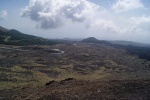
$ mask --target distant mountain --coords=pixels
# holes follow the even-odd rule
[[[146,44],[139,43],[127,41],[111,41],[99,40],[93,37],[88,37],[90,38],[87,38],[81,41],[81,42],[91,44],[103,44],[109,46],[111,46],[118,49],[122,49],[126,50],[129,54],[133,55],[137,55],[139,58],[149,60],[150,62],[150,51],[149,53],[150,49],[150,46]]]
[[[0,30],[4,32],[9,31],[9,30],[5,28],[0,26]]]
[[[111,43],[107,41],[103,40],[99,40],[93,37],[89,37],[89,38],[84,39],[80,42],[89,43],[93,43],[100,44],[111,45]]]
[[[80,41],[84,39],[81,38],[64,38],[60,40],[72,41]]]
[[[100,40],[99,40],[94,37],[90,37],[85,39],[84,38],[81,42],[87,43],[91,43],[102,44],[114,46],[116,45],[125,46],[130,46],[139,47],[143,47],[150,48],[150,44],[145,44],[136,42],[128,41],[121,41],[123,40],[119,41],[119,40],[114,41]]]
[[[150,44],[146,44],[140,43],[129,41],[109,41],[113,44],[122,45],[126,46],[130,46],[143,47],[149,47],[150,49]]]
[[[0,27],[0,44],[13,45],[51,45],[56,43],[56,41],[54,41],[50,40],[35,36],[29,35],[22,33],[17,30],[13,29],[10,30],[2,27]]]

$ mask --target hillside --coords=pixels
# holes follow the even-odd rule
[[[89,43],[95,43],[100,44],[111,45],[111,43],[104,40],[99,40],[93,37],[89,37],[89,38],[84,39],[80,42]]]
[[[85,39],[80,42],[85,43],[91,44],[92,43],[93,45],[100,44],[100,45],[102,44],[108,46],[114,47],[114,48],[126,50],[128,53],[128,54],[135,55],[142,59],[145,59],[150,61],[150,51],[149,53],[150,49],[148,45],[134,42],[121,41],[119,42],[120,41],[114,42],[116,41],[109,41],[111,42],[103,40],[99,40],[93,37],[91,37],[86,39]]]
[[[81,40],[81,42],[88,43],[92,43],[103,44],[112,46],[115,45],[126,46],[130,46],[139,47],[150,48],[150,44],[146,44],[140,43],[129,41],[116,41],[118,40],[114,41],[100,40],[99,40],[94,37],[91,37]]]
[[[50,83],[44,86],[39,87],[35,88],[30,87],[22,88],[7,92],[7,94],[4,99],[5,100],[150,100],[150,96],[149,98],[150,92],[150,80],[117,80],[103,81],[99,80],[93,81],[82,80],[78,80],[70,78],[67,79],[59,81],[50,81]],[[0,92],[3,93],[3,92],[4,91]]]
[[[24,34],[16,30],[12,29],[11,30],[1,27],[0,28],[0,44],[13,45],[50,45],[58,43],[55,41],[50,40],[39,37],[34,36],[30,35]]]
[[[110,43],[119,45],[128,46],[141,47],[150,48],[150,44],[146,44],[140,43],[129,41],[110,41]]]
[[[150,87],[149,83],[150,77],[150,61],[145,60],[141,59],[136,56],[128,54],[127,50],[112,48],[114,47],[109,46],[93,44],[79,44],[74,45],[69,44],[61,44],[49,46],[18,46],[2,45],[0,48],[0,93],[1,91],[0,98],[4,98],[4,100],[9,100],[14,99],[23,100],[27,99],[29,100],[34,99],[45,100],[49,100],[49,98],[53,98],[53,100],[62,99],[68,100],[72,99],[87,100],[103,99],[108,100],[113,100],[117,98],[124,98],[123,100],[129,99],[130,100],[138,100],[138,98],[147,98],[143,100],[148,100],[148,96],[150,91]],[[64,53],[59,53],[51,51],[56,50],[64,51]],[[66,79],[70,77],[72,79]]]
[[[144,100],[149,100],[150,86],[150,71],[149,48],[138,47],[130,46],[117,45],[113,45],[106,41],[102,41],[91,37],[92,38],[85,39],[81,42],[73,42],[65,41],[67,44],[44,45],[31,45],[32,40],[35,39],[39,40],[44,38],[27,35],[21,33],[16,30],[8,30],[4,28],[0,28],[1,30],[1,36],[3,39],[4,44],[0,44],[0,99],[5,100],[15,100],[13,99],[22,100],[49,100],[50,97],[54,100],[69,100],[73,99],[86,100],[94,100],[98,99],[111,100],[117,99],[128,100],[142,100],[138,98],[144,98]],[[11,43],[11,41],[21,41],[25,38],[30,45],[24,44],[21,46],[8,45],[4,45],[6,42]],[[17,42],[20,43],[25,43],[23,42]]]
[[[121,49],[116,49],[112,47],[108,46],[101,45],[81,44],[74,45],[58,44],[60,45],[44,46],[4,46],[4,45],[0,47],[0,89],[3,89],[15,87],[22,86],[30,84],[34,84],[34,86],[40,85],[45,83],[51,80],[62,80],[66,78],[72,77],[72,78],[88,80],[103,79],[145,79],[149,78],[150,72],[149,74],[150,68],[149,70],[150,62],[148,61],[143,59],[139,59],[138,57],[133,55],[129,55],[125,50]],[[51,50],[59,50],[64,52],[60,53],[54,52]]]

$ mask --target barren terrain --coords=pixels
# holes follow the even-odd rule
[[[128,54],[126,50],[120,49],[116,49],[112,47],[108,46],[95,44],[96,45],[89,44],[85,44],[82,43],[78,44],[61,44],[50,46],[14,46],[0,45],[0,87],[1,93],[0,97],[3,99],[11,98],[20,100],[23,99],[27,99],[31,100],[33,99],[50,100],[48,99],[56,100],[60,99],[64,100],[68,99],[78,99],[93,100],[97,99],[112,100],[119,98],[125,100],[148,100],[149,98],[148,96],[150,92],[149,75],[150,77],[150,61],[142,59],[135,55]],[[61,81],[70,77],[73,80]],[[64,53],[60,53],[54,50],[64,51]],[[53,82],[47,86],[44,85],[49,82]]]

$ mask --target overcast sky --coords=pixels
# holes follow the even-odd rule
[[[102,40],[125,40],[146,43],[150,43],[150,0],[0,0],[0,25],[9,29],[16,29],[24,33],[43,37],[48,38],[80,38],[95,37]]]

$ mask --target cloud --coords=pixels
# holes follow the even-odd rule
[[[122,32],[120,28],[115,24],[112,19],[105,19],[104,15],[109,13],[103,7],[99,5],[97,5],[87,0],[63,0],[63,2],[59,0],[30,0],[29,4],[24,10],[22,14],[23,17],[28,17],[32,20],[36,21],[39,24],[35,27],[38,29],[40,28],[45,29],[53,29],[58,28],[70,23],[75,22],[81,23],[82,24],[89,28],[97,28],[102,31],[108,32],[109,33],[114,32],[112,33],[117,33]],[[68,22],[69,20],[69,23]]]
[[[100,28],[100,29],[105,31],[118,33],[119,32],[119,28],[117,27],[113,21],[109,20],[107,20],[99,18],[99,19],[92,20],[94,21],[92,22],[90,27],[95,27]]]
[[[141,2],[140,0],[117,0],[117,2],[113,5],[112,9],[117,12],[121,12],[130,10],[138,8],[144,8],[144,6]]]
[[[99,28],[97,29],[101,30],[106,33],[112,33],[112,34],[114,33],[118,35],[119,33],[120,35],[123,34],[121,35],[126,34],[145,34],[143,33],[149,34],[150,28],[149,29],[150,23],[150,16],[143,16],[137,17],[133,16],[135,17],[123,18],[121,18],[116,21],[115,21],[111,19],[110,20],[106,19],[98,18],[100,19],[94,19],[90,25],[92,26],[90,27]],[[118,22],[120,23],[117,23]]]
[[[131,17],[133,18],[129,19],[137,25],[145,23],[150,23],[150,16],[144,16],[140,17]]]
[[[132,25],[135,30],[142,30],[140,31],[141,33],[145,32],[149,33],[150,29],[149,27],[150,25],[150,16],[143,16],[139,17],[134,17],[130,18],[130,22],[132,22]]]
[[[46,29],[54,29],[64,26],[63,28],[59,28],[63,30],[62,34],[64,32],[68,32],[68,31],[73,34],[77,33],[74,31],[72,32],[73,29],[80,29],[76,31],[79,31],[84,30],[85,33],[92,32],[90,33],[93,34],[98,34],[102,33],[112,36],[114,35],[119,37],[120,36],[126,36],[126,33],[129,37],[133,34],[138,34],[143,33],[147,34],[150,30],[149,28],[150,24],[150,17],[148,16],[138,17],[132,16],[134,17],[128,16],[128,17],[120,15],[121,16],[116,16],[117,14],[108,10],[104,9],[103,7],[86,0],[30,0],[29,4],[24,10],[22,14],[23,17],[28,17],[32,20],[36,22],[37,22],[37,24],[36,28],[39,29],[39,28]],[[138,8],[140,8],[144,7],[140,0],[117,0],[117,4],[116,2],[113,6],[113,8],[116,12],[120,12]],[[85,25],[88,29],[82,29]],[[98,31],[90,32],[94,30]]]
[[[29,4],[24,10],[22,14],[23,17],[29,17],[33,20],[36,21],[40,24],[39,27],[45,29],[49,29],[56,28],[60,27],[64,25],[66,20],[71,20],[73,22],[83,22],[91,18],[95,15],[97,10],[101,7],[93,3],[86,0],[30,0]]]
[[[8,14],[7,10],[4,10],[0,11],[0,19],[6,19]]]

